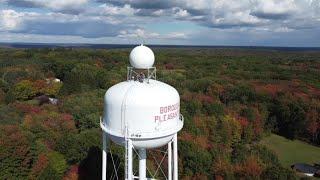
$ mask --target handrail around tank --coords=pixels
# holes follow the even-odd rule
[[[174,130],[173,129],[169,129],[165,131],[163,130],[158,131],[154,132],[142,132],[134,134],[130,134],[129,138],[138,139],[149,139],[157,137],[163,137],[168,136],[174,134],[173,132],[177,132],[181,130],[184,124],[184,117],[180,114],[179,120],[180,120],[178,125],[176,126]],[[119,133],[111,130],[112,129],[107,128],[103,122],[101,116],[100,119],[100,126],[103,131],[110,135],[120,137],[124,137],[124,134]]]
[[[120,137],[125,136],[119,133],[114,132],[107,128],[102,121],[102,117],[100,117],[100,126],[102,130],[108,134],[110,134],[114,136],[119,136]]]

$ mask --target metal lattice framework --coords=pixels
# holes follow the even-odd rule
[[[156,170],[153,174],[146,165],[146,149],[141,150],[141,149],[137,151],[132,144],[132,140],[128,136],[128,129],[126,125],[125,141],[124,143],[125,145],[125,179],[127,180],[140,179],[144,180],[145,179],[155,179],[160,172],[164,179],[169,180],[178,180],[178,163],[177,140],[177,134],[175,134],[171,141],[167,145],[167,150],[163,151],[155,149],[152,150],[162,152],[163,156],[160,163],[152,153],[150,153],[153,159],[157,166]],[[118,171],[121,163],[117,164],[114,160],[112,151],[111,150],[111,146],[109,145],[110,141],[108,137],[104,123],[102,122],[100,117],[100,126],[103,131],[103,173],[102,180],[106,180],[107,176],[106,177],[107,163],[107,156],[109,151],[111,158],[113,170],[110,180],[116,179],[119,180]],[[133,151],[138,156],[139,160],[139,176],[136,176],[136,174],[133,170]],[[162,168],[162,165],[166,157],[168,158],[167,175]],[[152,178],[140,178],[142,177],[146,177],[146,173],[146,169]],[[180,115],[180,121],[184,121],[183,115]]]
[[[143,81],[147,81],[145,82],[149,83],[149,80],[152,79],[156,80],[157,76],[156,75],[156,67],[153,67],[145,69],[137,69],[133,67],[127,67],[127,80]]]
[[[152,172],[147,166],[146,169],[151,178],[145,178],[149,180],[154,180],[157,178],[159,178],[167,180],[171,180],[172,175],[172,150],[171,152],[172,146],[172,142],[174,141],[170,141],[168,145],[168,149],[165,151],[163,151],[159,149],[154,149],[151,151],[149,151],[149,153],[152,157],[152,159],[157,166],[154,172]],[[121,162],[118,160],[116,161],[110,145],[108,145],[106,151],[106,160],[109,154],[110,155],[112,166],[112,171],[109,179],[112,180],[119,180],[119,177],[120,178],[118,173],[121,165]],[[163,163],[166,158],[168,158],[168,162],[171,162],[168,166],[168,170],[166,173],[163,167]],[[138,150],[136,148],[132,147],[133,152],[135,153],[139,160],[143,159],[140,154]],[[162,154],[162,157],[160,161],[158,161],[154,154],[151,152],[154,151],[158,152]],[[136,172],[132,172],[132,174],[131,178],[134,179],[139,179],[139,174],[136,170]],[[130,179],[130,175],[129,175],[127,170],[126,169],[125,177],[126,179]],[[126,162],[127,162],[129,158],[128,159],[127,149],[125,155]],[[109,144],[110,142],[111,141],[107,142]],[[131,160],[134,161],[134,159]]]

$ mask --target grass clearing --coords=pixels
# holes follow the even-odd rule
[[[271,135],[262,139],[261,144],[265,145],[272,150],[277,154],[279,159],[283,166],[288,167],[295,163],[306,163],[311,164],[316,163],[320,163],[320,147],[317,147],[298,140],[293,140],[293,141],[277,135],[273,134],[271,134]]]

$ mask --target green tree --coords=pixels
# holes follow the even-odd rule
[[[183,171],[184,169],[183,175],[188,176],[198,173],[209,175],[210,175],[212,162],[212,158],[211,154],[207,151],[202,149],[191,142],[181,141],[179,143],[179,151],[184,153],[180,153],[180,156],[182,160]]]
[[[239,85],[226,90],[221,96],[222,101],[227,104],[234,101],[237,101],[243,104],[247,104],[253,102],[254,102],[257,100],[257,96],[255,91],[254,90],[251,86],[243,85]]]
[[[213,173],[217,180],[217,177],[223,177],[225,179],[235,179],[234,176],[233,171],[233,167],[231,163],[226,158],[222,157],[219,157],[214,161],[212,169]]]
[[[94,89],[99,88],[99,86],[105,87],[106,84],[102,82],[101,75],[105,75],[99,71],[102,71],[98,68],[94,66],[86,64],[77,64],[70,72],[66,74],[62,90],[63,90],[63,92],[68,94],[76,92],[83,92]]]
[[[209,115],[213,115],[217,117],[220,117],[224,115],[224,108],[223,104],[217,103],[210,103],[212,104],[208,104],[204,105],[204,108],[208,114]]]
[[[280,95],[276,100],[275,98],[274,103],[271,107],[270,110],[271,112],[269,118],[271,121],[274,117],[276,119],[278,132],[279,134],[284,136],[290,139],[294,139],[302,133],[303,133],[304,128],[306,123],[306,109],[305,105],[301,100],[297,100],[294,98],[290,96],[286,95]]]
[[[277,179],[296,180],[297,178],[294,172],[293,171],[278,165],[274,165],[274,166],[267,167],[264,171],[262,175],[262,179]]]
[[[241,126],[239,122],[236,119],[229,116],[223,116],[225,117],[221,118],[218,124],[218,132],[221,139],[220,138],[220,143],[222,143],[228,146],[234,146],[240,142],[241,138]]]
[[[23,119],[22,114],[22,113],[17,110],[14,106],[10,105],[0,105],[0,125],[9,124],[17,124],[21,123],[22,119]]]
[[[26,114],[23,121],[22,127],[33,134],[37,139],[44,139],[45,143],[49,145],[54,147],[58,139],[62,136],[66,134],[71,134],[76,132],[76,128],[72,116],[69,114],[64,114],[56,112],[51,110],[51,111],[44,110],[39,112],[35,113]]]
[[[17,98],[15,99],[22,100],[27,100],[35,96],[36,95],[36,91],[35,93],[32,82],[29,80],[23,80],[19,82],[13,87],[13,95]]]
[[[241,116],[245,117],[251,122],[252,122],[256,119],[256,115],[254,109],[249,107],[247,108],[242,109],[242,111],[240,113]]]
[[[36,150],[32,143],[33,139],[28,135],[21,130],[18,126],[14,125],[4,125],[0,127],[0,179],[25,179],[28,175],[31,170],[34,161],[36,157],[35,156]]]
[[[90,92],[84,93],[68,96],[70,97],[66,98],[63,104],[62,109],[64,111],[72,114],[76,122],[77,127],[82,130],[83,130],[100,126],[99,125],[99,117],[102,113],[103,105],[103,98],[105,91],[101,90],[98,90]]]
[[[65,172],[67,167],[66,160],[65,160],[63,155],[57,152],[53,151],[48,154],[48,158],[49,160],[48,166],[54,170],[59,177],[62,177],[64,173]]]
[[[68,163],[72,164],[77,163],[84,159],[87,155],[88,152],[91,147],[100,147],[101,141],[101,136],[98,130],[96,129],[92,129],[90,130],[83,131],[79,134],[74,134],[62,136],[58,141],[56,146],[56,150],[64,155]]]
[[[57,173],[57,171],[50,166],[48,166],[39,176],[38,178],[37,176],[37,180],[61,180],[62,177]]]

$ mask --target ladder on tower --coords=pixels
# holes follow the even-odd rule
[[[126,124],[125,131],[125,179],[128,180],[129,180],[128,167],[128,162],[129,164],[128,159],[129,161],[128,154],[128,149],[129,147],[127,133],[128,135],[128,129]]]

